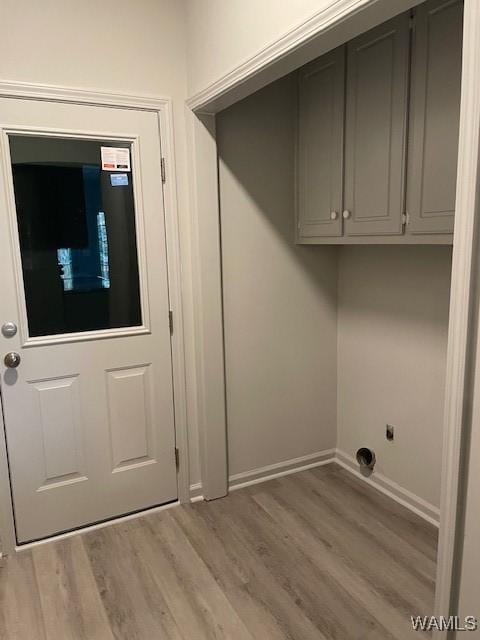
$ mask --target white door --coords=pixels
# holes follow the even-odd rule
[[[170,501],[177,498],[169,311],[158,114],[153,112],[27,100],[0,99],[1,158],[0,185],[0,303],[1,385],[17,538],[22,543]]]

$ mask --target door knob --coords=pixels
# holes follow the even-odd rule
[[[330,216],[331,220],[336,220],[338,216],[338,212],[333,210],[332,212],[331,210]]]
[[[343,218],[346,219],[350,218],[350,214],[351,215],[349,210],[344,210],[342,216],[343,214]]]
[[[21,359],[20,355],[16,352],[11,351],[7,353],[4,358],[4,363],[7,368],[16,368],[20,365]]]

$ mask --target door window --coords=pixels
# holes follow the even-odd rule
[[[133,175],[130,162],[117,170],[102,170],[101,148],[124,149],[123,156],[129,158],[131,143],[125,142],[24,135],[9,135],[12,171],[29,336],[34,337],[127,327],[141,326],[142,322],[133,183]]]

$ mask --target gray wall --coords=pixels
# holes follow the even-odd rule
[[[377,456],[376,470],[435,506],[439,506],[444,393],[451,259],[451,247],[431,246],[389,246],[360,247],[342,247],[339,262],[338,360],[338,447],[352,457],[360,446],[372,446]],[[386,422],[395,426],[395,440],[389,443],[385,437]]]
[[[293,129],[294,85],[288,77],[223,112],[218,119],[218,131],[224,295],[229,465],[230,475],[330,448],[335,447],[336,403],[336,287],[337,273],[336,248],[296,247],[293,243]]]

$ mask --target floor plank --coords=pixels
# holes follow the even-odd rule
[[[113,635],[92,573],[91,566],[83,545],[83,540],[80,535],[52,544],[46,544],[38,547],[32,553],[46,637],[51,638],[62,638],[62,640],[113,640]]]
[[[11,640],[43,640],[47,638],[41,609],[39,592],[31,551],[26,551],[14,557],[4,560],[0,568],[0,638]]]
[[[239,490],[220,500],[177,507],[19,553],[0,566],[0,637],[5,640],[255,640],[396,640],[422,637],[411,630],[410,615],[430,615],[433,607],[436,546],[436,529],[334,463]]]

